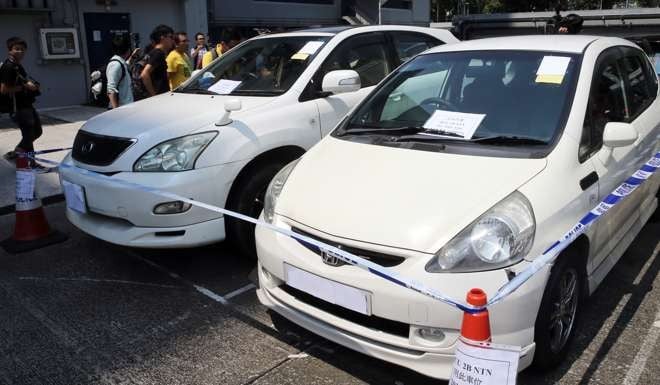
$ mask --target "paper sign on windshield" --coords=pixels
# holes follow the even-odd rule
[[[536,82],[540,83],[561,84],[566,73],[567,68],[570,62],[570,57],[552,56],[544,56],[544,57],[536,73]]]
[[[452,370],[452,374],[448,385],[515,385],[520,354],[520,347],[489,344],[477,345],[471,345],[459,339],[455,353],[456,357]]]
[[[430,118],[424,123],[423,127],[429,130],[433,130],[438,131],[439,134],[446,134],[459,136],[465,139],[471,139],[480,124],[486,115],[484,114],[477,114],[456,112],[440,110],[436,110]]]
[[[324,43],[323,41],[309,41],[296,53],[301,54],[305,54],[312,55],[316,53],[317,51]]]
[[[225,79],[221,79],[221,80],[217,82],[208,88],[208,90],[214,92],[218,94],[229,94],[236,88],[241,84],[241,81],[234,81]]]
[[[310,56],[316,53],[318,50],[324,43],[323,41],[309,41],[296,53],[290,58],[293,60],[306,60]]]

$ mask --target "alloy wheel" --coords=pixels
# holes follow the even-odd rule
[[[552,305],[552,311],[548,327],[550,335],[550,347],[553,352],[558,352],[563,349],[569,338],[576,318],[579,294],[578,281],[578,272],[574,269],[566,269],[563,273],[559,281],[558,286],[553,292]]]

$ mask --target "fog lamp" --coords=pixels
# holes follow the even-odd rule
[[[419,328],[417,331],[419,337],[430,342],[437,343],[441,342],[446,338],[444,333],[441,329],[435,328],[427,327],[425,328]]]
[[[181,201],[173,201],[171,202],[167,202],[161,203],[155,206],[152,213],[159,215],[172,214],[182,213],[188,211],[192,206],[192,204]]]

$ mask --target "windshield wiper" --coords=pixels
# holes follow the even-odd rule
[[[547,145],[547,142],[536,138],[521,136],[494,135],[496,136],[490,136],[473,138],[469,141],[473,142],[489,144],[500,144],[523,145]]]
[[[217,93],[206,89],[200,88],[185,88],[183,89],[179,89],[173,91],[176,92],[185,93],[200,94],[213,95],[217,95]]]
[[[426,128],[417,126],[388,127],[383,127],[363,125],[362,128],[349,128],[342,131],[339,136],[348,135],[371,135],[375,134],[390,135],[412,135],[417,134],[428,131]],[[437,131],[433,131],[434,133]]]

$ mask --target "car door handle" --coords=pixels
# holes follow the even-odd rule
[[[599,180],[599,178],[598,174],[594,171],[593,171],[586,176],[580,180],[580,186],[583,191],[585,191]]]

